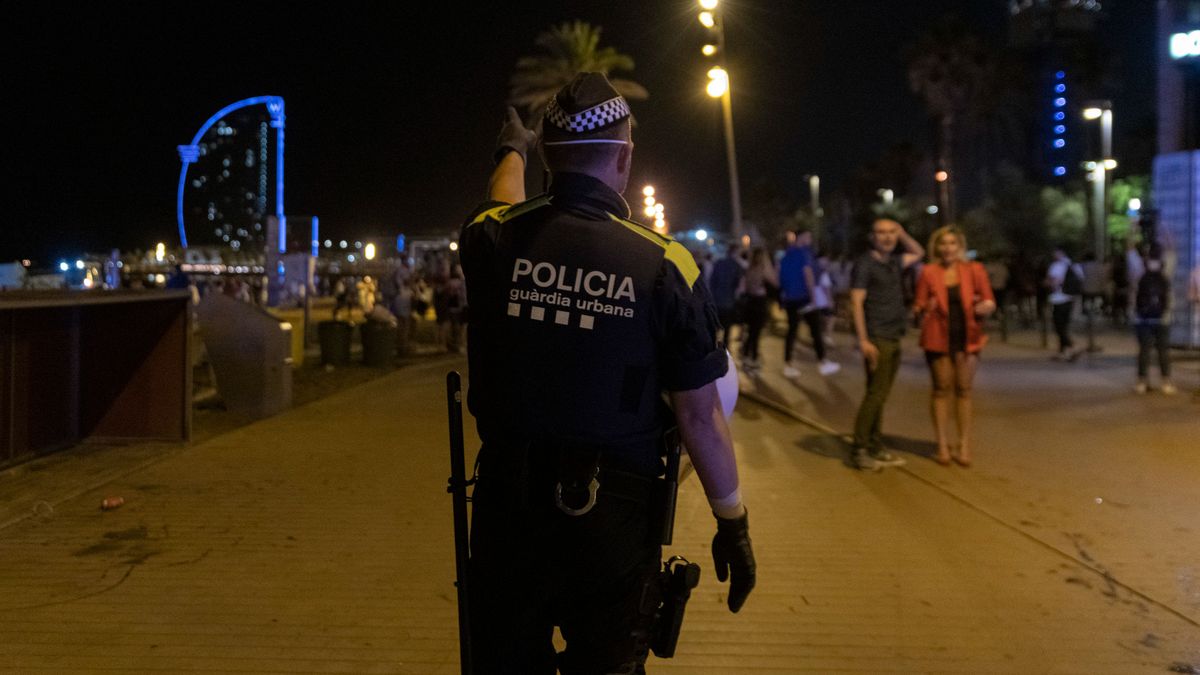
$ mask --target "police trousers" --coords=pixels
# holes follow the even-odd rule
[[[644,673],[652,621],[658,598],[655,578],[661,567],[661,546],[651,535],[652,517],[649,503],[605,492],[603,469],[599,478],[602,486],[595,507],[585,515],[570,516],[555,506],[555,459],[539,455],[537,450],[485,447],[481,454],[478,481],[473,491],[470,575],[470,606],[474,663],[477,673],[534,675],[575,674]],[[567,648],[559,655],[552,642],[554,626],[558,626]]]

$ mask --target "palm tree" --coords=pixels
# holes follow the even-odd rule
[[[910,89],[920,96],[930,114],[938,122],[936,162],[938,171],[946,171],[948,179],[941,182],[939,198],[940,206],[939,217],[948,222],[954,218],[953,180],[957,177],[952,169],[955,146],[955,133],[961,125],[974,123],[980,101],[992,65],[986,50],[979,39],[967,32],[961,22],[952,18],[942,22],[924,35],[910,51],[908,61],[908,76]]]
[[[547,53],[519,58],[511,81],[509,104],[526,110],[532,119],[540,119],[545,106],[554,95],[580,72],[598,72],[608,75],[614,71],[631,71],[635,67],[632,57],[618,52],[612,47],[598,48],[602,28],[577,20],[552,27],[536,36],[535,44]],[[609,78],[615,89],[627,99],[641,100],[650,96],[643,86],[631,80],[619,78]]]

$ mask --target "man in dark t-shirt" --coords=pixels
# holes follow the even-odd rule
[[[882,414],[900,363],[900,340],[905,332],[908,315],[904,301],[903,284],[903,270],[921,260],[923,251],[919,243],[909,236],[898,222],[888,219],[880,219],[873,222],[871,237],[872,249],[858,258],[854,267],[851,288],[851,297],[855,328],[866,368],[867,390],[856,417],[851,463],[858,469],[876,471],[886,466],[901,466],[906,462],[883,448],[881,429]],[[898,245],[903,245],[902,251],[897,250]]]

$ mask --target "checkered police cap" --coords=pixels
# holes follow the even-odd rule
[[[574,114],[568,113],[559,105],[556,98],[551,100],[546,111],[546,119],[552,124],[560,129],[573,133],[583,133],[604,128],[619,120],[627,118],[630,114],[629,106],[623,97],[617,96],[600,104]]]
[[[602,73],[580,73],[551,99],[547,105],[544,116],[544,132],[548,138],[570,139],[595,134],[606,130],[631,117],[631,111],[627,102],[612,86]]]

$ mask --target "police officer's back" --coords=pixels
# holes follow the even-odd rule
[[[681,245],[629,220],[629,207],[619,193],[628,179],[632,150],[629,107],[601,74],[581,74],[547,106],[539,148],[555,176],[547,194],[524,201],[524,159],[534,138],[512,110],[502,133],[489,198],[464,224],[460,248],[469,297],[469,404],[483,441],[472,523],[472,600],[476,663],[487,672],[553,673],[557,658],[549,639],[553,625],[560,626],[568,647],[556,662],[564,673],[639,672],[648,648],[648,633],[655,609],[651,588],[661,565],[653,499],[655,480],[661,475],[664,432],[676,419],[719,520],[714,550],[720,578],[732,570],[731,609],[738,610],[754,582],[754,567],[729,436],[712,383],[726,372],[726,353],[716,340],[718,321],[694,260]],[[674,415],[663,405],[662,392],[670,392]]]

